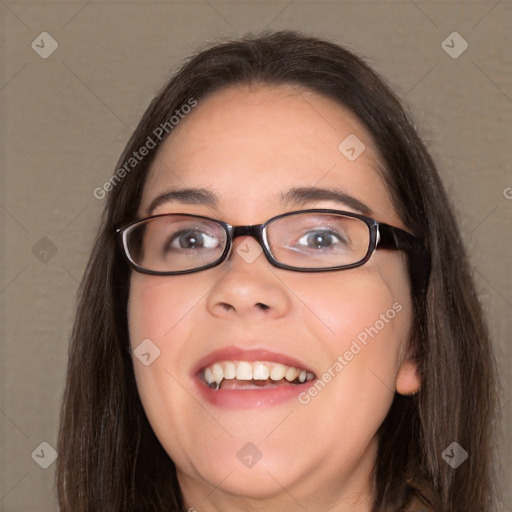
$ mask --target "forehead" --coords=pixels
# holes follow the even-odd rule
[[[278,208],[278,200],[289,188],[304,187],[317,187],[341,190],[367,204],[387,222],[393,214],[393,206],[379,171],[380,161],[369,133],[359,120],[345,107],[333,100],[301,87],[289,85],[278,86],[244,85],[220,90],[200,101],[191,113],[181,121],[161,146],[148,174],[139,211],[142,216],[156,196],[170,190],[197,187],[212,190],[219,198],[219,213],[230,213],[221,210],[230,209],[239,210],[247,217],[258,215],[264,204],[274,209],[273,213],[282,213]]]

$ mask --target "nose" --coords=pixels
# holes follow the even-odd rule
[[[290,311],[292,304],[291,297],[286,287],[276,274],[276,270],[265,258],[257,241],[251,237],[240,237],[234,241],[231,253],[226,261],[220,267],[226,274],[211,288],[206,301],[207,308],[212,315],[219,317],[233,318],[237,317],[249,320],[253,319],[257,320],[283,317]]]

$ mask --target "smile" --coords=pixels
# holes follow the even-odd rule
[[[227,389],[253,389],[272,388],[280,386],[291,386],[305,383],[314,379],[314,374],[304,369],[275,362],[265,361],[219,361],[204,368],[200,373],[201,379],[209,388],[214,390]]]
[[[254,348],[250,349],[233,346],[229,346],[214,351],[201,358],[192,369],[191,374],[193,384],[199,395],[211,404],[217,407],[231,409],[239,409],[258,408],[266,406],[274,406],[286,403],[297,398],[299,394],[311,386],[316,377],[313,369],[308,367],[304,361],[293,356],[261,348]]]

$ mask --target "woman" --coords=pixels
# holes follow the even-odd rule
[[[196,55],[174,76],[151,103],[127,145],[114,175],[104,188],[109,195],[99,233],[83,280],[72,340],[59,440],[58,487],[61,511],[304,510],[399,511],[403,510],[482,511],[491,509],[491,421],[495,408],[494,366],[487,331],[452,210],[432,161],[397,98],[373,71],[356,56],[335,44],[288,31],[222,43]]]

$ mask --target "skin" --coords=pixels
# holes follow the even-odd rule
[[[132,272],[128,315],[132,349],[147,337],[160,349],[160,356],[148,367],[133,359],[139,395],[154,432],[175,464],[186,504],[202,512],[253,510],[370,511],[372,506],[370,473],[375,463],[377,444],[376,431],[386,416],[396,391],[411,395],[421,386],[410,341],[412,307],[405,255],[398,251],[377,250],[368,263],[359,268],[334,272],[305,274],[274,268],[262,255],[249,264],[235,252],[239,245],[254,239],[236,238],[231,257],[218,267],[183,276],[151,276]],[[211,216],[235,225],[259,224],[278,214],[304,208],[330,208],[357,211],[332,200],[315,201],[304,205],[282,205],[279,196],[291,188],[311,186],[340,189],[370,206],[374,219],[405,229],[394,208],[379,171],[379,158],[367,130],[347,109],[332,100],[296,86],[243,86],[220,90],[202,101],[176,128],[160,148],[145,185],[139,211],[140,218],[147,215],[148,206],[157,195],[177,188],[196,187],[208,189],[219,196],[218,205],[168,203],[160,205],[153,214],[182,212]],[[191,370],[210,351],[229,346],[274,350],[306,362],[319,377],[350,347],[357,335],[376,322],[395,302],[403,308],[306,406],[294,400],[263,408],[227,410],[204,401],[192,384]],[[339,143],[352,133],[365,143],[366,150],[352,163],[338,149]],[[236,454],[249,441],[263,454],[257,464],[247,469]]]

